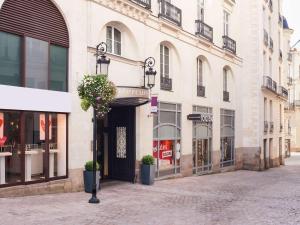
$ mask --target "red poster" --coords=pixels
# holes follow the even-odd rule
[[[173,141],[171,140],[161,140],[163,141],[159,141],[160,144],[159,149],[159,159],[162,160],[166,160],[170,161],[170,164],[172,164],[173,154]],[[153,157],[158,158],[158,145],[158,141],[153,141]]]

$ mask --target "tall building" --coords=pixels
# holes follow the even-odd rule
[[[96,46],[101,42],[107,42],[107,57],[111,59],[108,77],[117,87],[117,97],[111,105],[112,109],[104,121],[98,121],[97,146],[102,178],[122,180],[134,182],[139,179],[139,166],[142,156],[150,154],[155,157],[157,179],[178,176],[188,176],[242,169],[260,170],[283,163],[282,151],[284,139],[282,126],[284,122],[284,104],[289,97],[281,76],[285,63],[284,34],[281,12],[281,1],[203,0],[184,1],[176,0],[79,0],[75,1],[53,0],[20,1],[0,0],[0,94],[5,97],[0,103],[0,187],[15,186],[22,190],[30,190],[27,184],[40,183],[40,191],[79,190],[82,186],[82,172],[85,162],[92,158],[92,113],[81,110],[77,87],[84,74],[95,74],[95,60]],[[144,78],[144,61],[149,57],[155,58],[157,74],[155,85],[150,91]],[[158,111],[152,114],[148,96],[156,96],[158,100]]]

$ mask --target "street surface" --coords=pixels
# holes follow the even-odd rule
[[[103,188],[99,195],[101,202],[98,206],[86,203],[91,195],[84,193],[73,193],[26,197],[18,198],[0,199],[0,225],[7,225],[110,225],[241,225],[300,225],[300,155],[296,155],[287,161],[287,166],[273,169],[263,172],[240,171],[213,175],[157,181],[154,186],[144,186],[137,184],[121,183]]]

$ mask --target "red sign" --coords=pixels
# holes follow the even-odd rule
[[[0,146],[2,147],[5,143],[7,139],[6,135],[5,137],[4,135],[1,139],[0,137]]]
[[[1,118],[0,120],[0,128],[1,128],[3,124],[3,120]]]
[[[166,160],[170,161],[170,164],[172,164],[173,154],[173,141],[171,140],[161,140],[163,141],[159,141],[160,146],[159,147],[159,159],[162,160]],[[153,157],[158,158],[158,141],[153,141]]]

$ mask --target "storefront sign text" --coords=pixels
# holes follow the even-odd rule
[[[212,123],[213,121],[213,116],[210,114],[189,114],[187,117],[188,120],[198,121],[202,123]]]

